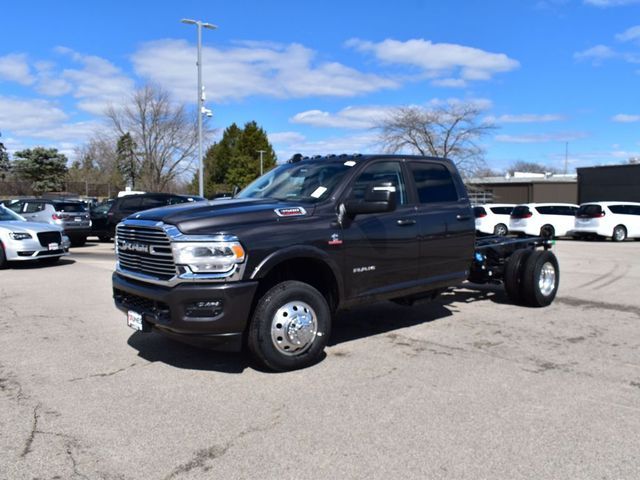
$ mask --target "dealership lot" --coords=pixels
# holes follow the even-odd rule
[[[622,243],[561,241],[555,248],[561,267],[560,291],[555,303],[545,310],[510,306],[500,287],[463,285],[434,301],[409,308],[383,303],[339,314],[325,360],[312,368],[280,375],[255,370],[245,355],[214,353],[182,345],[153,334],[134,333],[111,303],[110,276],[114,264],[112,244],[89,243],[53,267],[18,267],[0,272],[0,479],[56,478],[153,479],[234,478],[589,478],[638,479],[640,470],[640,241]]]

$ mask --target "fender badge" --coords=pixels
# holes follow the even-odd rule
[[[273,211],[280,217],[284,217],[301,216],[306,215],[306,210],[302,207],[291,207],[287,208],[278,208]]]
[[[328,241],[328,245],[341,245],[343,242],[338,233],[333,233],[331,236],[331,240]]]

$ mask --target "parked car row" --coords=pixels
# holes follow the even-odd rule
[[[41,222],[29,222],[23,217],[0,204],[0,268],[4,268],[8,261],[39,261],[43,263],[55,263],[63,256],[68,255],[70,243],[69,239],[64,233],[62,227]]]
[[[579,205],[564,203],[531,203],[518,205],[512,204],[487,204],[475,206],[476,230],[483,234],[504,235],[509,234],[554,237],[571,237],[575,238],[608,237],[615,241],[622,241],[628,238],[640,238],[640,203],[628,202],[592,202]]]
[[[148,209],[188,202],[206,200],[201,197],[175,194],[135,192],[136,194],[126,195],[100,203],[90,204],[81,201],[32,198],[2,201],[6,207],[31,222],[47,223],[60,226],[74,247],[85,245],[87,237],[92,236],[98,237],[102,241],[107,241],[115,236],[115,227],[124,218],[135,213]]]

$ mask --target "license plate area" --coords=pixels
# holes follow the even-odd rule
[[[127,313],[127,325],[134,330],[142,332],[147,332],[151,330],[150,325],[144,319],[142,314],[134,311],[129,310]]]

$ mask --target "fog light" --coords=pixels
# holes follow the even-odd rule
[[[185,315],[188,317],[216,317],[222,314],[223,310],[223,302],[220,300],[208,300],[206,301],[200,301],[188,304],[185,310]]]

